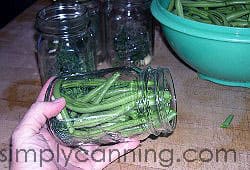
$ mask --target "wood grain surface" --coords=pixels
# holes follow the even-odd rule
[[[127,169],[136,170],[163,169],[233,169],[250,169],[250,89],[244,88],[223,86],[199,79],[196,73],[177,58],[160,34],[159,28],[156,32],[155,55],[151,66],[164,66],[169,68],[172,74],[175,86],[178,106],[178,123],[175,131],[169,138],[161,137],[144,141],[137,149],[116,161],[106,168],[108,170],[123,170]],[[29,107],[34,101],[41,87],[35,52],[35,31],[34,26],[35,16],[38,10],[49,4],[49,1],[43,0],[38,0],[36,3],[25,11],[0,31],[0,132],[1,136],[0,141],[0,149],[8,149],[11,133]],[[229,129],[221,129],[220,125],[229,114],[234,114],[235,117]],[[228,153],[227,163],[224,159],[224,154],[215,154],[220,149],[235,150],[236,156],[236,161],[234,161],[233,152]],[[8,169],[9,163],[0,161],[0,169]],[[186,159],[197,159],[191,162]],[[211,161],[205,162],[205,161],[212,157]]]

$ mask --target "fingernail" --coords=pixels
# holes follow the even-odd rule
[[[53,101],[53,103],[60,103],[64,101],[65,99],[61,97],[62,98],[59,98]]]

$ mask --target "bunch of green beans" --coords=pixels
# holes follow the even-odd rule
[[[222,26],[237,27],[250,27],[250,0],[170,0],[169,7],[168,5],[167,10],[181,17],[182,17],[196,21],[205,23],[209,24],[213,24]]]
[[[143,133],[148,128],[148,121],[153,122],[155,128],[160,128],[162,125],[159,119],[159,108],[156,107],[157,103],[155,103],[161,101],[161,106],[160,111],[167,114],[166,118],[169,122],[174,119],[176,115],[176,112],[170,108],[170,102],[172,98],[170,92],[166,90],[162,90],[158,92],[158,98],[155,93],[155,82],[151,81],[147,81],[147,92],[141,88],[141,85],[146,82],[120,80],[121,73],[117,72],[108,78],[96,78],[76,80],[57,80],[54,86],[53,94],[53,98],[57,98],[64,97],[66,101],[66,106],[56,118],[63,124],[67,133],[74,137],[82,139],[93,139],[95,140],[99,138],[107,132],[114,133],[118,133],[124,137],[130,137],[134,135]]]

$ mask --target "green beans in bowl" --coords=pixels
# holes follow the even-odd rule
[[[176,15],[167,10],[170,2],[169,0],[153,0],[151,7],[151,11],[153,15],[161,24],[164,35],[173,49],[181,59],[197,71],[199,77],[213,82],[225,85],[233,86],[250,87],[250,56],[249,52],[250,46],[250,28],[245,28],[226,26],[210,24],[187,19]],[[213,3],[217,2],[222,0],[214,0]],[[240,0],[236,1],[240,3]]]

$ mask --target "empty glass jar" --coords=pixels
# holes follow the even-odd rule
[[[84,0],[80,1],[78,2],[80,2],[87,7],[89,11],[90,25],[91,31],[93,31],[95,36],[96,48],[96,56],[98,61],[96,62],[100,63],[104,61],[105,59],[104,52],[103,54],[104,48],[104,31],[102,22],[103,22],[101,14],[101,4],[99,1],[99,0]]]
[[[173,82],[169,70],[165,68],[154,69],[150,67],[143,69],[132,67],[122,67],[120,68],[112,68],[72,75],[58,76],[49,86],[46,94],[45,101],[51,101],[57,98],[64,97],[66,100],[66,106],[57,117],[52,118],[48,121],[48,125],[51,132],[59,142],[66,145],[75,147],[86,144],[111,144],[123,142],[125,138],[131,137],[140,140],[147,138],[151,134],[157,136],[161,134],[167,136],[174,131],[176,124],[176,102]]]
[[[95,56],[96,52],[94,35],[89,28],[89,21],[87,8],[83,6],[78,4],[64,3],[56,3],[52,5],[45,8],[38,12],[36,20],[36,27],[39,33],[39,37],[37,45],[38,61],[41,78],[43,83],[50,77],[54,75],[90,71],[96,68]]]
[[[104,25],[104,21],[102,13],[103,6],[102,5],[102,1],[100,0],[55,0],[56,2],[71,3],[77,3],[87,7],[88,11],[89,27],[94,34],[95,38],[96,46],[96,57],[97,63],[101,63],[104,62],[105,58],[105,48],[104,43],[105,38]]]
[[[106,47],[109,59],[112,65],[112,66],[131,65],[141,66],[148,65],[151,61],[153,56],[154,36],[154,32],[153,19],[150,12],[150,8],[151,0],[107,0],[108,5],[105,6],[109,8],[107,9],[105,20],[106,18]]]

